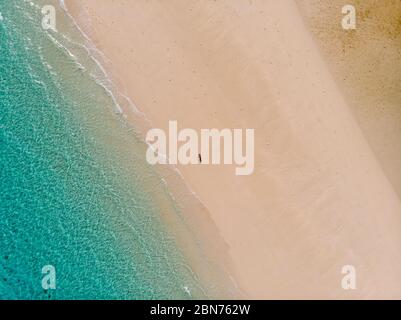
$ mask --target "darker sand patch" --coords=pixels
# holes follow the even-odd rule
[[[401,131],[401,2],[397,0],[383,0],[379,1],[371,0],[297,0],[300,9],[303,13],[307,24],[312,32],[327,60],[338,85],[344,93],[350,106],[366,137],[397,193],[401,198]],[[342,13],[341,8],[347,4],[355,5],[357,16],[357,25],[355,30],[343,30],[341,26]]]

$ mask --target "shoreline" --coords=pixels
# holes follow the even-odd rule
[[[160,177],[161,183],[166,194],[178,211],[180,218],[167,216],[163,211],[163,199],[161,203],[155,198],[161,211],[160,216],[168,227],[174,234],[177,245],[180,251],[190,263],[190,267],[195,279],[199,280],[203,287],[201,291],[209,298],[225,299],[230,298],[243,298],[244,294],[235,281],[227,253],[226,244],[219,234],[213,222],[211,222],[204,205],[199,197],[190,187],[177,167],[173,165],[164,166],[157,165],[152,167],[155,174]],[[145,131],[152,127],[151,122],[142,111],[137,108],[135,104],[122,88],[120,81],[110,70],[110,61],[101,51],[97,49],[90,37],[81,27],[71,13],[68,7],[61,0],[61,9],[72,22],[85,41],[85,47],[94,62],[102,73],[101,78],[95,80],[106,92],[118,109],[117,113],[124,117],[128,124],[135,132],[137,138],[142,139],[143,144],[148,146],[145,140]],[[189,210],[197,214],[196,218],[184,214]],[[97,82],[105,77],[108,85]],[[204,255],[207,250],[207,256]]]
[[[269,32],[269,42],[252,43],[244,36],[264,22],[264,18],[255,18],[246,31],[239,31],[239,23],[226,14],[221,3],[207,6],[173,1],[169,4],[154,2],[150,4],[125,4],[132,16],[121,19],[119,27],[115,22],[122,4],[96,4],[90,1],[68,1],[67,7],[82,25],[84,19],[75,12],[82,6],[88,6],[88,14],[95,22],[89,30],[95,46],[109,58],[111,73],[125,80],[116,80],[117,84],[128,97],[137,97],[139,109],[157,126],[164,129],[174,114],[185,128],[247,128],[249,124],[255,125],[256,138],[256,171],[252,177],[234,178],[230,167],[215,167],[201,168],[177,166],[184,181],[205,207],[212,220],[206,223],[209,227],[214,224],[227,245],[232,274],[247,298],[371,297],[371,287],[376,287],[378,294],[400,296],[399,289],[391,285],[392,281],[399,278],[400,273],[393,268],[381,285],[374,278],[388,268],[383,265],[375,265],[377,259],[401,261],[394,244],[396,239],[400,239],[398,214],[400,210],[399,201],[386,181],[326,68],[302,24],[297,31],[300,40],[292,39],[293,43],[279,44],[291,33],[286,23],[290,21],[301,22],[290,0],[280,4],[258,2],[259,7],[251,9],[241,1],[228,6],[228,11],[239,14],[241,9],[250,9],[255,16],[258,11],[275,11],[282,20],[271,24],[276,33]],[[338,284],[341,264],[353,263],[362,265],[362,273],[368,284],[357,293],[345,292]],[[381,235],[381,247],[368,254],[366,250],[370,232]],[[319,109],[311,105],[322,99],[329,99],[341,106],[334,111],[329,103]],[[383,221],[378,221],[378,229],[374,232],[373,225],[378,207],[384,211]],[[172,52],[167,58],[157,55],[164,44]],[[134,18],[138,23],[138,30],[132,33],[126,28]],[[346,225],[356,221],[365,226],[356,231]],[[142,49],[136,61],[126,52]],[[394,223],[393,228],[385,238],[382,233],[389,223]],[[158,18],[161,26],[150,26],[147,19]],[[142,33],[146,30],[155,43],[144,41]],[[262,52],[271,52],[271,61],[264,61]],[[208,20],[217,30],[212,30],[201,22]],[[194,42],[191,32],[195,32],[202,45]],[[356,204],[368,195],[373,197],[366,203]],[[302,92],[312,95],[311,101],[305,101]],[[345,133],[333,134],[332,128],[343,129]],[[179,29],[175,23],[188,26],[188,31]],[[352,207],[352,219],[343,212]],[[350,157],[331,157],[346,152]],[[351,142],[343,143],[343,137],[352,137]],[[368,178],[364,178],[362,170],[371,172]],[[301,41],[305,41],[307,50],[301,49]],[[301,101],[300,111],[295,109],[297,101]],[[282,90],[290,90],[288,96],[283,96]],[[367,273],[374,274],[373,279],[366,278]],[[204,61],[210,61],[211,66],[203,66]],[[315,70],[316,74],[307,74],[309,69]],[[372,220],[368,221],[363,215],[367,213]],[[124,44],[126,50],[115,50]],[[109,33],[108,39],[98,35]],[[303,64],[306,60],[309,64],[307,69]],[[123,72],[131,67],[132,73]],[[339,229],[342,237],[336,238]],[[361,188],[361,195],[354,189]],[[334,144],[328,149],[327,142]],[[339,249],[333,250],[334,242]],[[154,87],[152,80],[160,85]],[[383,290],[389,286],[389,293]]]
[[[4,112],[1,123],[4,146],[1,159],[4,170],[1,195],[4,201],[1,209],[5,216],[2,220],[4,259],[2,296],[14,299],[180,299],[216,297],[217,288],[206,287],[187,259],[177,242],[182,241],[189,232],[176,205],[171,199],[161,179],[142,157],[145,147],[141,139],[137,137],[112,100],[107,89],[109,83],[90,56],[81,35],[61,9],[57,11],[57,33],[43,31],[41,24],[41,4],[49,2],[35,1],[16,5],[9,1],[0,5],[6,21],[0,27],[2,41],[2,92],[9,93],[2,97]],[[42,266],[50,264],[57,270],[57,291],[45,291],[37,280]],[[190,235],[185,245],[197,259],[196,269],[202,264],[204,251]],[[58,8],[57,0],[51,2]],[[217,270],[213,264],[211,270]]]

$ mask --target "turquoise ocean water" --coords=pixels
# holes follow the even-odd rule
[[[177,214],[159,178],[144,162],[144,145],[136,137],[135,133],[124,121],[111,97],[96,79],[96,65],[79,44],[79,36],[75,34],[45,32],[41,27],[41,15],[38,1],[0,0],[0,253],[0,299],[141,299],[202,298],[207,294],[177,245],[173,233],[164,225],[160,213]],[[42,277],[41,268],[46,265],[53,265],[56,270],[56,290],[44,290],[41,285]],[[60,30],[72,27],[64,16],[58,20]],[[67,44],[83,55],[72,55],[62,44]]]

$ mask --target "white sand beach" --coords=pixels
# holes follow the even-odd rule
[[[401,208],[399,184],[393,174],[399,166],[399,147],[380,149],[377,137],[390,136],[381,134],[385,120],[377,127],[359,117],[355,107],[358,95],[352,99],[353,90],[345,91],[341,84],[341,76],[345,71],[330,63],[321,46],[331,41],[327,34],[317,40],[313,30],[313,12],[306,1],[280,0],[228,0],[206,1],[184,0],[136,0],[65,0],[68,9],[99,50],[110,60],[106,67],[119,87],[147,117],[154,127],[167,129],[169,121],[176,120],[181,128],[251,128],[255,130],[255,170],[251,176],[236,176],[231,165],[177,165],[188,185],[207,209],[211,228],[216,228],[226,245],[220,247],[229,258],[230,271],[245,297],[256,299],[332,299],[401,298]],[[354,265],[357,275],[356,290],[344,290],[341,285],[343,265]],[[335,2],[341,19],[341,0]],[[395,134],[390,141],[397,142]]]

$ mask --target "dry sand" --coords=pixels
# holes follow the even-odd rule
[[[255,128],[255,173],[250,176],[235,176],[232,166],[179,166],[180,170],[188,184],[207,208],[211,218],[227,245],[233,275],[247,298],[401,298],[401,207],[399,198],[388,178],[383,163],[378,161],[359,125],[344,94],[329,69],[301,14],[299,4],[292,0],[238,0],[200,1],[178,0],[161,1],[129,0],[65,0],[69,9],[96,45],[110,60],[109,71],[117,80],[119,86],[156,127],[167,129],[168,120],[177,120],[180,128]],[[341,286],[341,267],[349,264],[355,266],[357,273],[357,290],[343,290]]]

